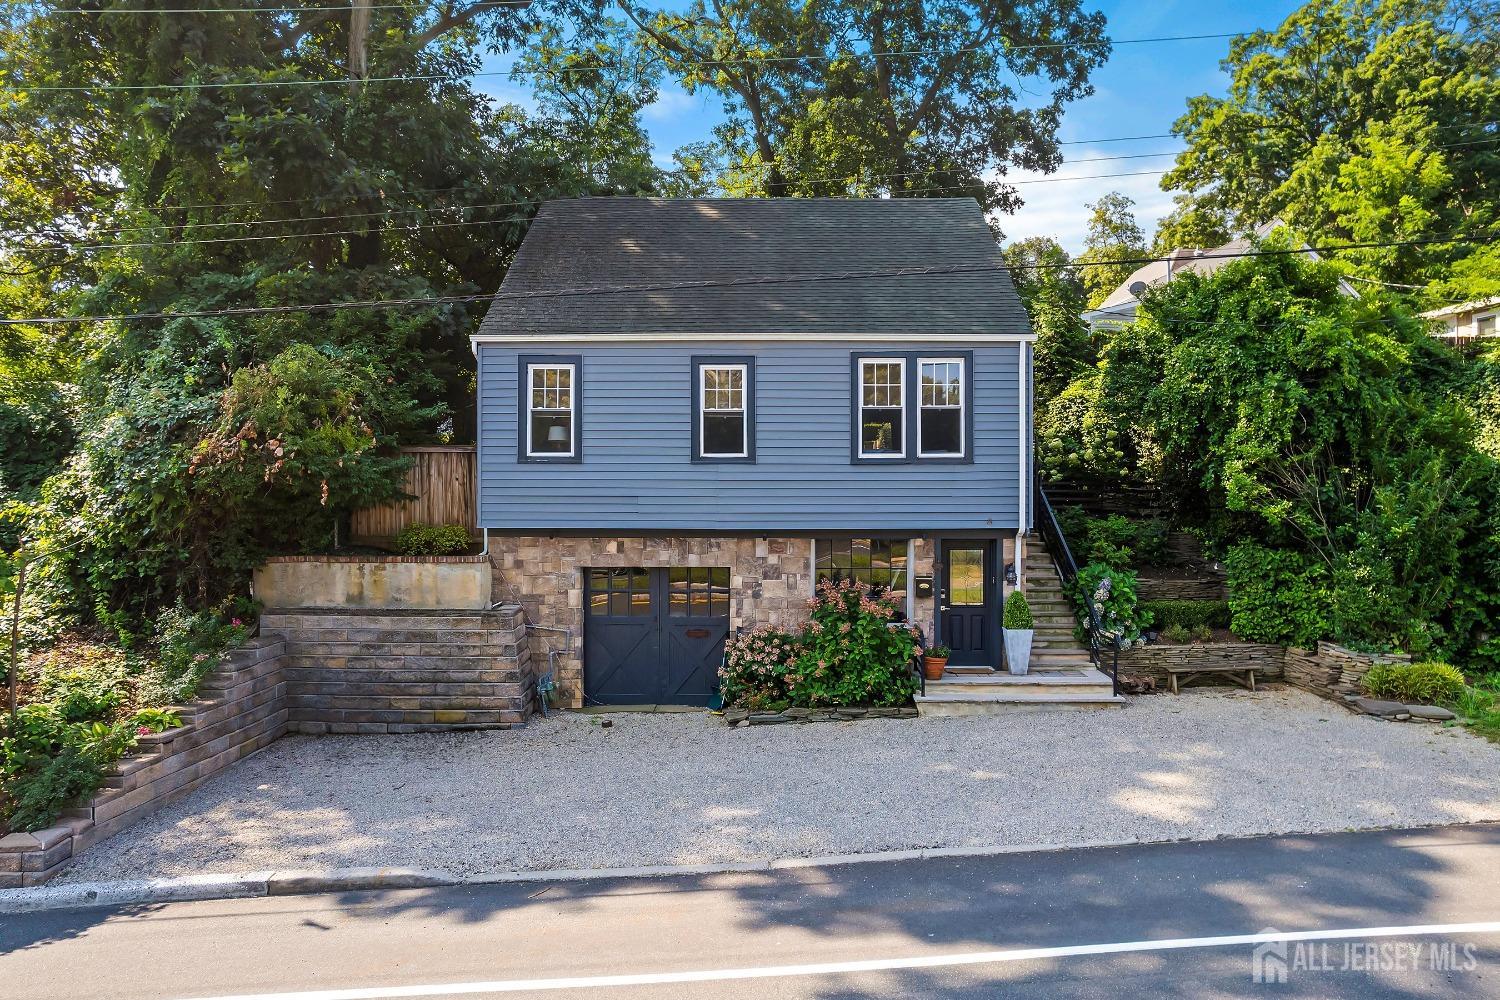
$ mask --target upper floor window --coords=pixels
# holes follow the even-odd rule
[[[962,457],[965,449],[965,393],[964,361],[960,358],[921,358],[919,362],[920,393],[918,457]]]
[[[901,358],[862,358],[859,362],[859,394],[858,413],[860,458],[899,458],[905,456],[905,360]]]
[[[754,461],[754,364],[751,358],[695,358],[694,433],[694,459],[717,461]]]
[[[541,460],[575,460],[581,455],[578,441],[579,385],[580,364],[577,359],[543,358],[528,359],[522,358],[523,375],[524,419],[522,428],[524,457]]]

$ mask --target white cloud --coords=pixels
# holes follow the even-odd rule
[[[1172,164],[1171,156],[1084,163],[1094,157],[1122,155],[1120,149],[1100,146],[1071,149],[1072,159],[1051,175],[1025,171],[1014,171],[1004,179],[1020,181],[1042,180],[1042,183],[1024,183],[1017,186],[1024,204],[1014,215],[998,215],[996,219],[1009,241],[1044,235],[1057,240],[1071,254],[1082,252],[1089,214],[1086,205],[1113,190],[1133,198],[1136,218],[1149,241],[1159,219],[1172,209],[1172,194],[1159,189],[1160,174],[1139,172],[1164,170]],[[1142,147],[1129,152],[1153,152]],[[1105,177],[1100,175],[1136,175]]]
[[[670,87],[659,90],[657,100],[642,109],[642,117],[648,122],[669,122],[682,115],[694,113],[702,109],[703,95],[693,96],[679,89]]]

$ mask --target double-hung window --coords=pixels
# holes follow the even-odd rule
[[[858,365],[859,376],[858,421],[859,429],[858,456],[862,459],[880,459],[903,458],[906,453],[905,413],[906,409],[905,382],[905,358],[877,358],[859,358]]]
[[[753,358],[694,358],[693,458],[702,461],[754,461],[754,367]]]
[[[856,462],[972,462],[972,352],[964,351],[946,355],[922,356],[916,353],[896,355],[853,355],[855,424],[852,459]]]
[[[536,461],[577,461],[581,454],[578,437],[580,390],[579,382],[580,362],[575,358],[523,358],[521,362],[521,386],[523,402],[522,441],[523,458]]]
[[[920,399],[918,426],[918,457],[960,458],[965,455],[965,385],[964,358],[919,358],[918,362]]]

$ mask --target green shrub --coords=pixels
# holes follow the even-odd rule
[[[177,713],[169,710],[157,708],[147,708],[137,711],[129,720],[131,725],[135,726],[138,734],[146,732],[153,733],[159,733],[182,725],[181,716]]]
[[[80,724],[67,722],[52,704],[34,704],[21,707],[13,724],[8,715],[0,715],[0,817],[5,828],[20,832],[43,828],[53,823],[64,809],[94,793],[103,784],[105,770],[133,747],[136,733],[130,722]]]
[[[1084,595],[1093,601],[1101,617],[1101,640],[1107,643],[1116,641],[1127,647],[1140,639],[1140,630],[1152,624],[1150,614],[1138,605],[1138,578],[1135,572],[1101,563],[1090,563],[1080,569],[1068,592],[1078,611],[1080,625],[1078,638],[1083,639],[1082,631],[1087,625]],[[1100,599],[1101,583],[1107,579],[1110,583],[1109,595]]]
[[[1140,608],[1143,613],[1151,616],[1154,626],[1163,631],[1175,625],[1190,631],[1202,628],[1228,628],[1230,623],[1230,610],[1228,601],[1202,600],[1151,600],[1141,602]]]
[[[1090,518],[1087,523],[1087,539],[1083,554],[1091,562],[1100,562],[1121,568],[1142,565],[1162,565],[1166,559],[1167,526],[1165,521],[1156,518],[1133,520],[1116,513],[1103,518]]]
[[[65,642],[36,658],[36,681],[33,700],[54,704],[64,721],[72,722],[108,720],[127,700],[130,692],[126,657],[120,649],[79,642]]]
[[[1034,628],[1033,616],[1026,597],[1022,591],[1016,590],[1006,599],[1003,618],[1003,627],[1007,630],[1026,630]]]
[[[1362,683],[1366,691],[1377,697],[1406,702],[1435,703],[1451,703],[1460,698],[1466,690],[1463,675],[1457,668],[1444,663],[1430,661],[1414,663],[1377,663],[1365,674]]]
[[[202,678],[219,666],[225,652],[241,643],[250,629],[240,617],[226,617],[226,613],[213,611],[193,612],[181,606],[163,611],[153,623],[158,637],[155,653],[143,674],[138,691],[138,703],[149,707],[177,703],[193,697]]]
[[[460,525],[431,525],[416,523],[406,526],[396,537],[395,544],[396,551],[404,555],[450,555],[462,553],[469,548],[471,541],[468,529]]]
[[[1231,547],[1225,559],[1229,591],[1230,628],[1236,636],[1252,641],[1283,644],[1307,648],[1332,635],[1332,614],[1333,596],[1326,568],[1311,557],[1291,550],[1270,548],[1248,543]]]
[[[791,704],[802,707],[841,705],[895,706],[909,703],[918,685],[909,663],[921,651],[916,628],[891,626],[901,602],[897,597],[873,594],[868,586],[845,579],[836,584],[826,580],[819,584],[808,622],[802,634],[799,652],[787,677],[787,692]]]

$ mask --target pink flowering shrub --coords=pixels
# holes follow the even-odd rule
[[[799,651],[799,638],[790,632],[768,627],[763,627],[731,638],[726,642],[725,661],[720,670],[720,690],[726,704],[737,704],[752,710],[775,709],[788,703],[786,676]]]
[[[724,702],[755,710],[777,710],[786,706],[811,707],[843,705],[894,706],[908,704],[918,686],[909,661],[921,651],[916,629],[893,624],[901,599],[871,592],[870,586],[847,580],[819,583],[816,596],[808,601],[809,619],[797,634],[765,627],[728,640],[720,681]]]

